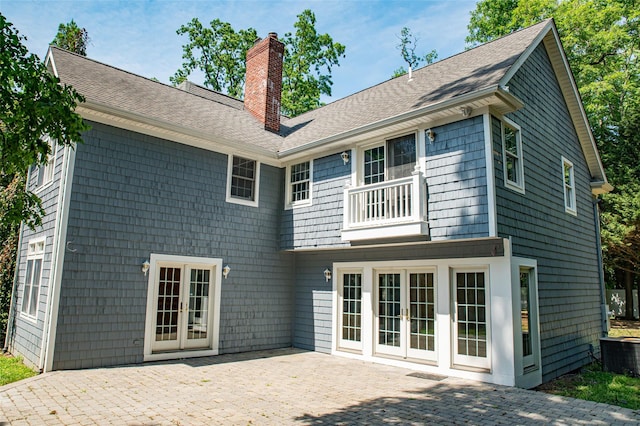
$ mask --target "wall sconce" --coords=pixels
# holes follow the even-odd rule
[[[435,140],[435,136],[436,136],[435,132],[431,129],[426,129],[425,132],[426,137],[428,138],[431,143],[433,143]]]
[[[328,282],[330,281],[332,277],[332,273],[330,269],[328,268],[327,267],[324,271],[324,275],[326,282]]]
[[[469,106],[463,106],[465,107],[461,107],[460,110],[461,113],[465,118],[470,116],[472,112],[472,108]]]
[[[147,260],[145,260],[142,265],[141,269],[145,276],[146,276],[148,271],[149,271],[150,267],[150,262]]]
[[[230,269],[229,265],[225,265],[222,270],[223,277],[226,279],[227,279],[229,272],[230,274],[231,267]]]
[[[341,157],[345,165],[349,163],[350,157],[350,155],[348,151],[345,151],[341,153]]]

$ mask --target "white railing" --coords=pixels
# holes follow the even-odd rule
[[[425,221],[425,210],[424,179],[421,172],[417,171],[409,177],[367,185],[345,189],[345,211],[344,226],[345,230],[364,227],[372,227]]]

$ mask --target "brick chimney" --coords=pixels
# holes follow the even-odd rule
[[[264,125],[266,130],[278,133],[280,129],[280,115],[282,80],[282,73],[284,49],[284,44],[278,40],[276,33],[269,33],[267,38],[257,41],[252,48],[247,51],[246,58],[246,72],[244,106],[250,112]]]

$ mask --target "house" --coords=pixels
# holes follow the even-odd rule
[[[552,19],[531,27],[383,83],[294,118],[279,117],[283,46],[272,33],[247,52],[246,96],[243,102],[190,83],[174,88],[51,46],[46,61],[52,73],[87,97],[77,110],[92,127],[74,149],[57,147],[48,165],[32,170],[28,185],[42,198],[47,214],[42,227],[33,232],[23,226],[6,348],[44,371],[95,367],[293,346],[340,356],[407,367],[426,372],[530,388],[588,363],[599,351],[599,338],[607,332],[600,257],[597,197],[610,189],[570,70]]]

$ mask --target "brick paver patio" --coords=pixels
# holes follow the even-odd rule
[[[640,412],[607,405],[554,396],[538,392],[419,374],[403,369],[292,349],[277,350],[111,368],[54,372],[0,387],[0,425],[216,425],[281,425],[285,424],[322,425],[392,424],[399,425],[508,424],[605,425],[640,424]]]

